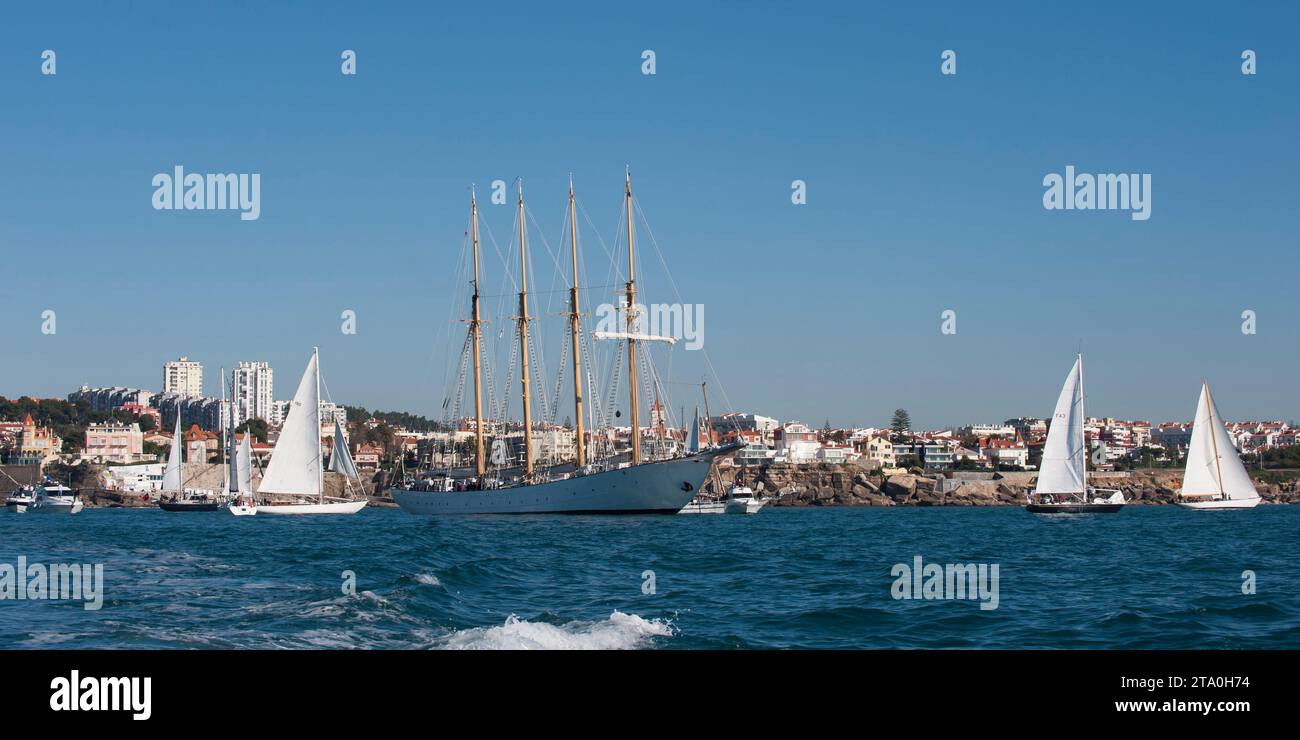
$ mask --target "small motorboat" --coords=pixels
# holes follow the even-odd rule
[[[78,492],[60,484],[23,486],[13,492],[6,500],[6,509],[18,513],[62,513],[77,514],[85,507]]]
[[[753,490],[744,485],[733,485],[728,492],[724,507],[724,514],[754,514],[761,510],[769,501],[756,496]]]

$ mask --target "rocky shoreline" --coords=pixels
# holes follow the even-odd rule
[[[856,464],[803,464],[775,463],[746,470],[745,483],[764,496],[776,496],[772,506],[807,507],[842,506],[1022,506],[1037,479],[1035,472],[978,473],[966,472],[885,475]],[[1098,487],[1120,489],[1131,504],[1148,505],[1172,504],[1182,481],[1182,470],[1163,469],[1128,472],[1090,474],[1090,481]],[[158,496],[108,490],[103,487],[102,469],[95,466],[79,466],[74,474],[60,477],[81,491],[85,506],[107,508],[153,508]],[[1271,483],[1254,479],[1264,503],[1300,503],[1300,479]],[[382,473],[363,484],[371,506],[395,507]],[[222,485],[219,466],[205,466],[193,476],[193,486],[217,489]],[[332,472],[325,475],[327,495],[342,496],[347,493],[341,476]],[[726,490],[734,481],[740,468],[719,466],[717,478]],[[716,482],[712,479],[703,487],[704,494],[715,494]]]
[[[778,496],[772,505],[798,507],[822,506],[1022,506],[1038,477],[1035,472],[979,473],[952,472],[922,475],[910,473],[887,476],[854,464],[802,464],[777,463],[747,470],[745,483],[764,496]],[[1130,504],[1151,505],[1172,504],[1182,483],[1182,470],[1160,470],[1090,474],[1090,480],[1096,487],[1121,489]],[[1256,479],[1255,483],[1264,503],[1300,503],[1300,482],[1294,479],[1278,483],[1267,483]],[[740,469],[718,468],[724,488],[730,486]],[[704,490],[712,493],[715,485],[711,480]]]

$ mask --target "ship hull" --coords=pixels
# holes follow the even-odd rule
[[[296,504],[260,504],[253,511],[258,515],[332,515],[355,514],[362,510],[367,504],[366,500],[326,503]]]
[[[421,515],[509,514],[677,514],[692,500],[706,480],[713,460],[729,448],[686,457],[605,471],[550,482],[492,490],[452,492],[391,489],[393,500],[406,512]]]
[[[1192,500],[1175,500],[1176,505],[1182,508],[1200,510],[1237,510],[1254,508],[1262,501],[1259,497],[1247,499]]]
[[[1025,508],[1029,513],[1044,514],[1079,514],[1102,513],[1117,513],[1125,504],[1070,503],[1066,504],[1029,504]]]
[[[173,502],[167,501],[160,501],[158,505],[160,509],[170,512],[216,512],[220,507],[219,502],[213,501],[177,501]]]

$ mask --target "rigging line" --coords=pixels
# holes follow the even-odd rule
[[[632,204],[645,225],[647,234],[662,264],[678,303],[684,303],[671,272],[669,272],[661,250],[645,215],[637,199],[634,195]],[[707,349],[701,348],[710,373],[715,378],[715,382],[722,394],[725,407],[727,411],[734,411],[724,385],[718,381],[718,377]],[[733,426],[739,431],[738,422],[733,419]]]
[[[460,279],[466,272],[468,261],[468,253],[472,242],[468,229],[463,234],[461,246],[458,257],[456,269],[453,275],[453,293],[456,298],[460,298],[460,283]],[[449,326],[454,320],[457,305],[463,305],[454,301],[448,305],[448,321],[446,326],[446,336],[442,341],[444,353],[450,355],[452,343],[452,336]],[[443,367],[443,375],[441,383],[441,388],[445,397],[450,378],[450,363],[445,363]],[[432,356],[436,351],[436,347],[440,344],[436,335],[434,342],[430,347]],[[430,366],[434,365],[434,358],[430,356]],[[441,334],[441,329],[436,333]]]

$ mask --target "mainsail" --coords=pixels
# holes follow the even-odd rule
[[[336,419],[329,470],[333,472],[341,473],[353,479],[359,480],[360,478],[350,453],[340,425]]]
[[[252,483],[251,431],[245,433],[235,452],[235,468],[236,472],[235,479],[232,485],[234,490],[249,495],[253,494]]]
[[[1229,499],[1239,500],[1257,498],[1257,493],[1241,461],[1236,447],[1215,407],[1207,384],[1203,384],[1198,402],[1192,435],[1190,440],[1183,484],[1180,493],[1184,496],[1224,495]]]
[[[293,399],[259,489],[261,493],[295,494],[321,496],[320,423],[320,407],[317,354],[313,352]]]
[[[1055,408],[1043,454],[1040,471],[1035,489],[1035,494],[1084,493],[1086,485],[1086,453],[1083,426],[1083,403],[1082,358],[1080,354],[1066,379]]]
[[[177,416],[174,435],[169,456],[164,470],[163,481],[163,491],[180,491],[182,482],[181,478],[182,462],[182,446],[180,408],[178,403],[177,408]]]

